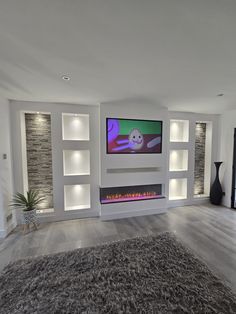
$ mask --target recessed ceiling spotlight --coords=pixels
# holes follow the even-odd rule
[[[222,93],[219,94],[217,94],[217,97],[221,97],[225,95]]]
[[[68,81],[70,80],[70,77],[67,75],[63,75],[62,78],[63,80]]]

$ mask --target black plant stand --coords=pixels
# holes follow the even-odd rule
[[[215,205],[220,205],[222,200],[223,193],[220,181],[219,180],[219,169],[222,162],[214,162],[216,169],[216,176],[214,181],[211,187],[210,192],[210,202]]]

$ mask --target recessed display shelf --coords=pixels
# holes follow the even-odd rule
[[[187,171],[188,169],[188,150],[172,150],[170,151],[169,162],[169,171]]]
[[[188,142],[189,140],[189,120],[170,120],[170,142]]]
[[[87,114],[77,114],[63,113],[62,116],[62,136],[63,140],[73,140],[84,141],[88,141],[90,137],[89,132],[89,115]]]
[[[64,188],[64,195],[65,211],[78,210],[87,209],[91,207],[90,200],[90,184],[80,184],[76,185],[65,185]]]
[[[63,153],[64,177],[65,176],[86,175],[90,175],[90,154],[89,150],[64,150]]]
[[[180,178],[176,179],[178,178],[174,179],[170,179],[169,182],[169,200],[180,200],[187,199],[187,178]]]

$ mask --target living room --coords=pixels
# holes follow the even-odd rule
[[[0,272],[1,290],[0,313],[198,313],[232,313],[236,312],[235,221],[236,107],[234,57],[236,52],[235,35],[235,19],[236,5],[232,0],[225,3],[208,1],[132,1],[41,1],[11,0],[0,3],[1,48],[0,65],[0,177]],[[20,286],[23,281],[27,296],[23,298]],[[31,206],[29,197],[34,198],[35,206]]]

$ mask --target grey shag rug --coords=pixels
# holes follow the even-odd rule
[[[160,234],[162,235],[131,239],[91,248],[85,248],[63,253],[18,261],[13,263],[6,267],[0,277],[0,314],[33,313],[128,313],[223,313],[227,314],[236,313],[236,299],[232,292],[201,262],[169,233]]]

